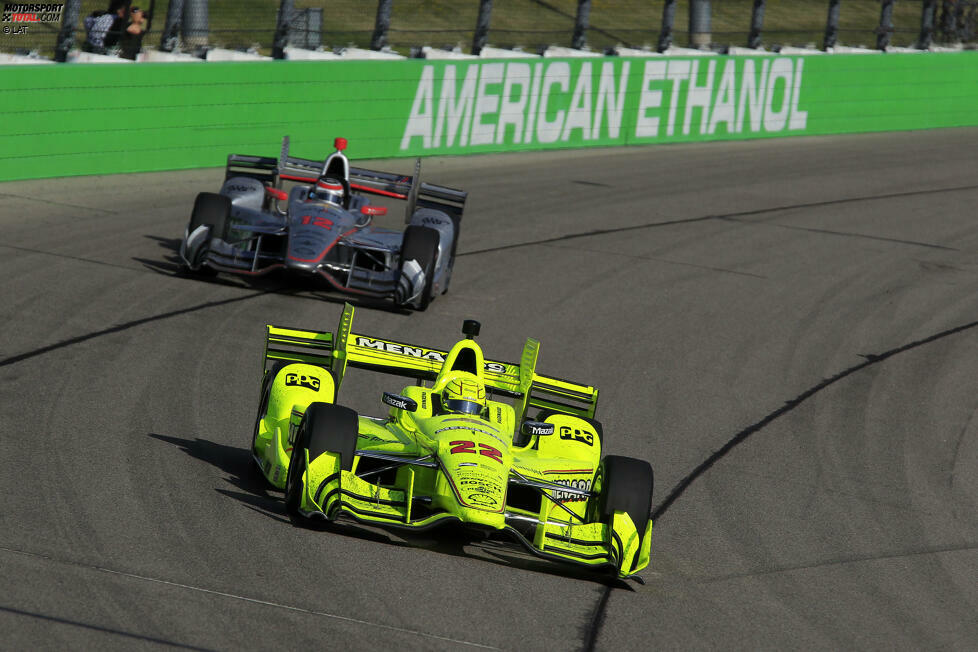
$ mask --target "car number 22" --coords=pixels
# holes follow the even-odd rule
[[[480,454],[488,457],[502,464],[502,452],[494,447],[481,443],[477,445],[473,441],[458,440],[450,442],[451,447],[450,454],[460,454],[464,453],[475,454]]]

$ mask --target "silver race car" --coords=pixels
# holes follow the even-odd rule
[[[420,181],[420,158],[413,177],[352,167],[343,152],[348,142],[341,137],[334,140],[336,151],[320,162],[289,156],[289,137],[285,137],[279,159],[231,154],[228,158],[225,180],[219,193],[199,193],[180,248],[180,258],[192,273],[224,272],[255,276],[281,269],[322,278],[338,291],[371,298],[390,298],[398,306],[425,310],[432,298],[447,291],[453,268],[462,214],[468,193]],[[369,194],[406,201],[405,231],[375,226],[372,218],[386,214],[387,207],[371,205]],[[282,189],[285,182],[292,182],[289,190]]]

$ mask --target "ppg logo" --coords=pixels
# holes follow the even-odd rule
[[[286,386],[299,386],[314,390],[319,390],[321,384],[319,378],[296,373],[288,373],[286,375],[285,382]]]
[[[587,430],[581,430],[576,428],[572,428],[568,426],[561,426],[559,435],[561,439],[578,441],[589,445],[593,445],[593,433]]]

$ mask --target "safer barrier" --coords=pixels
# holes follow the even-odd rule
[[[352,157],[367,158],[778,137],[978,125],[978,52],[908,54],[718,57],[621,57],[455,61],[249,62],[190,64],[0,66],[0,180],[219,166],[230,152],[276,155],[283,134],[291,135],[295,154],[315,158],[329,152],[334,136],[348,137]]]

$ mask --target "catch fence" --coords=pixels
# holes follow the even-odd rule
[[[845,46],[874,49],[945,46],[974,48],[978,39],[978,0],[378,0],[147,0],[130,2],[149,12],[150,18],[141,48],[183,52],[201,56],[210,48],[223,48],[284,58],[286,47],[331,51],[353,48],[390,51],[406,56],[421,56],[424,47],[474,54],[486,47],[521,50],[536,54],[555,46],[610,52],[627,48],[663,51],[671,46],[704,48],[723,52],[735,46],[776,50],[788,46],[816,49]],[[85,43],[84,18],[108,8],[109,0],[65,0],[62,23],[15,23],[4,18],[0,52],[53,57]]]

